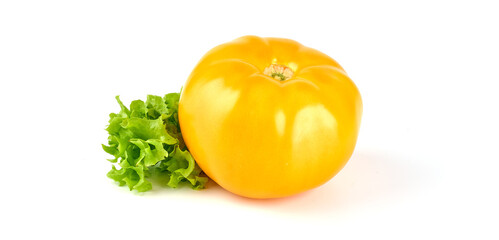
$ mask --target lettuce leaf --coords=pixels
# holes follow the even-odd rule
[[[185,146],[180,129],[177,112],[180,93],[171,93],[162,97],[148,94],[146,102],[139,100],[132,101],[129,109],[124,105],[117,95],[116,99],[121,109],[119,113],[111,113],[108,126],[106,129],[109,134],[107,145],[102,145],[104,151],[115,157],[109,160],[113,165],[107,176],[118,182],[120,186],[127,185],[129,189],[144,192],[152,189],[151,179],[155,179],[174,189],[184,182],[194,189],[203,189],[208,179],[203,173]]]

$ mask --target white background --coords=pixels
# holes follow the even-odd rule
[[[1,1],[0,6],[0,92],[1,108],[0,239],[146,239],[274,238],[301,237],[327,239],[441,239],[445,238],[498,239],[499,207],[498,107],[499,55],[499,8],[491,1],[373,1],[317,2],[215,1],[172,3],[165,1]],[[248,34],[290,38],[330,55],[342,65],[360,89],[364,103],[364,114],[357,148],[349,163],[336,177],[321,187],[290,198],[261,201],[242,198],[229,193],[212,183],[204,190],[154,188],[152,192],[137,194],[117,185],[105,176],[111,166],[99,144],[107,142],[105,129],[109,113],[120,111],[114,97],[119,94],[125,103],[152,94],[160,95],[179,90],[200,57],[214,46]]]

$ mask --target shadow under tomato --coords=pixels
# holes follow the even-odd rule
[[[434,174],[427,168],[418,164],[416,160],[408,157],[385,153],[359,151],[353,155],[349,162],[339,174],[325,184],[315,189],[293,196],[284,198],[256,200],[238,196],[224,190],[213,182],[207,188],[219,193],[228,200],[261,210],[301,216],[308,215],[316,217],[342,214],[374,205],[382,207],[401,200],[406,196],[416,193],[432,181]]]

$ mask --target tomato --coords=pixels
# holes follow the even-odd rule
[[[340,171],[350,158],[356,144],[362,112],[362,102],[358,89],[338,63],[328,56],[314,49],[306,47],[293,40],[277,38],[262,38],[254,36],[246,36],[213,48],[201,59],[189,77],[183,89],[179,104],[179,122],[186,145],[201,168],[209,177],[225,189],[238,195],[253,198],[273,198],[289,196],[311,189],[325,183]]]

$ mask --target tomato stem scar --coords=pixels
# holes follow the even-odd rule
[[[290,68],[284,65],[276,64],[272,64],[270,65],[264,69],[263,74],[267,75],[275,79],[282,81],[286,80],[292,77],[294,73]]]

